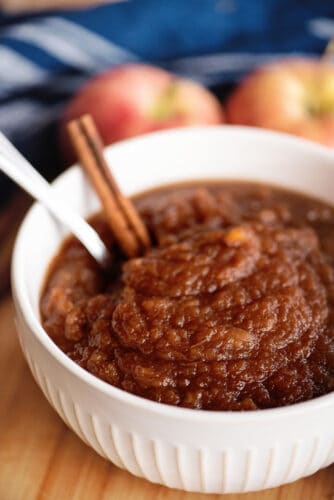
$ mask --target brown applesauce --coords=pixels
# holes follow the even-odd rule
[[[141,194],[135,198],[135,202],[152,235],[153,247],[140,258],[125,260],[118,251],[102,214],[95,216],[91,221],[113,253],[113,262],[108,273],[101,271],[82,245],[72,237],[65,241],[49,270],[40,305],[43,326],[53,340],[71,359],[96,376],[117,387],[158,402],[190,408],[216,410],[247,410],[283,406],[316,397],[334,390],[334,209],[309,197],[267,185],[235,182],[216,182],[169,186]]]

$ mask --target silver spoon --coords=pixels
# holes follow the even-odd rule
[[[101,267],[105,267],[110,260],[110,253],[98,234],[87,222],[53,192],[50,185],[30,163],[15,147],[5,136],[1,131],[0,133],[0,170],[49,210],[55,217],[71,231],[93,257]]]

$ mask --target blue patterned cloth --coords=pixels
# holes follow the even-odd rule
[[[89,9],[14,17],[0,16],[0,127],[43,171],[52,176],[58,163],[55,144],[57,121],[67,100],[84,81],[100,71],[118,64],[133,61],[151,62],[182,75],[189,76],[211,87],[219,96],[223,96],[233,83],[245,73],[260,64],[283,55],[306,54],[319,54],[334,35],[334,0],[130,0]],[[0,188],[4,186],[4,180],[0,176]]]

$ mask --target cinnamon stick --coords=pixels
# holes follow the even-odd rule
[[[141,252],[150,246],[150,238],[146,227],[136,209],[130,199],[126,198],[121,191],[108,166],[103,153],[103,143],[92,118],[89,114],[69,123],[68,130],[74,147],[77,153],[80,162],[92,183],[103,205],[107,220],[115,238],[126,255],[130,257],[138,256]]]

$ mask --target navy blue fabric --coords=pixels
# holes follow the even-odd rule
[[[334,36],[334,0],[130,0],[89,9],[70,11],[57,11],[8,17],[0,13],[0,127],[43,172],[52,177],[61,164],[57,155],[56,140],[57,121],[68,99],[82,83],[93,75],[109,67],[132,61],[150,62],[195,79],[209,86],[222,98],[245,72],[276,57],[294,54],[316,55],[321,53],[330,38]],[[4,180],[0,176],[0,196],[4,191]]]

